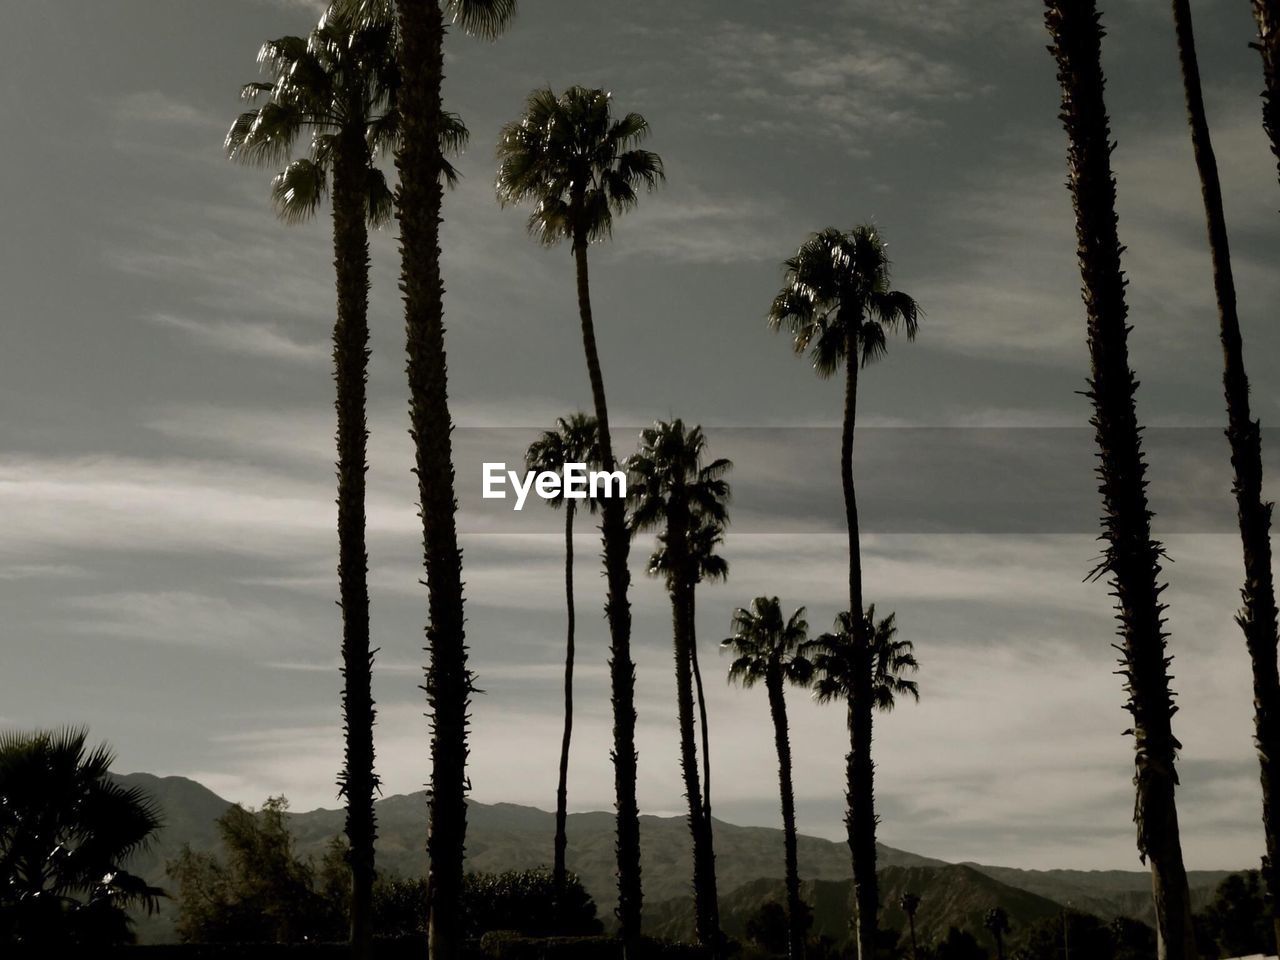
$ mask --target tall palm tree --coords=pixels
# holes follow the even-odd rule
[[[108,775],[115,756],[105,745],[89,750],[85,729],[27,733],[11,731],[0,734],[0,942],[44,947],[49,956],[73,943],[85,948],[133,941],[127,909],[140,906],[154,913],[164,892],[121,868],[131,855],[149,846],[162,824],[158,808],[140,788],[122,786]]]
[[[241,98],[262,104],[236,118],[224,146],[233,159],[252,164],[287,164],[272,182],[271,196],[279,217],[289,224],[312,218],[327,192],[331,194],[338,311],[333,332],[337,455],[337,486],[340,604],[343,620],[342,658],[345,752],[339,787],[346,800],[347,855],[351,873],[350,934],[354,956],[369,957],[376,823],[373,803],[379,781],[374,768],[372,670],[365,534],[365,489],[367,429],[365,406],[369,334],[368,322],[369,256],[367,225],[381,226],[391,219],[392,195],[376,159],[393,145],[399,124],[395,98],[400,84],[390,23],[359,24],[330,13],[307,37],[288,36],[263,44],[258,58],[271,80],[244,85]],[[305,156],[290,160],[298,139],[306,133],[311,140]],[[449,137],[455,144],[466,134],[458,122],[451,119]]]
[[[1175,760],[1180,745],[1172,732],[1173,696],[1170,688],[1160,573],[1163,547],[1152,538],[1141,438],[1135,407],[1136,380],[1128,359],[1125,287],[1115,205],[1115,182],[1110,163],[1112,144],[1100,56],[1103,32],[1094,0],[1046,0],[1046,21],[1062,91],[1061,119],[1068,137],[1069,182],[1075,214],[1091,364],[1088,396],[1094,405],[1093,423],[1100,455],[1098,472],[1103,505],[1102,536],[1107,548],[1094,576],[1108,574],[1117,600],[1122,641],[1119,673],[1125,677],[1135,745],[1136,820],[1138,853],[1151,862],[1160,959],[1183,960],[1196,956],[1190,903],[1177,821]]]
[[[788,956],[793,960],[804,958],[807,911],[800,897],[792,765],[785,692],[786,683],[806,688],[813,681],[812,663],[798,651],[808,640],[808,627],[803,606],[784,621],[778,597],[754,598],[750,608],[737,608],[732,619],[733,635],[722,642],[722,648],[736,656],[729,669],[729,680],[749,688],[762,681],[768,697],[779,767],[779,784],[784,833],[784,857],[788,920]]]
[[[1194,153],[1202,188],[1224,360],[1224,385],[1238,519],[1244,562],[1243,608],[1237,615],[1252,662],[1255,712],[1255,739],[1260,762],[1266,854],[1263,865],[1269,889],[1280,892],[1280,757],[1280,675],[1277,664],[1277,610],[1270,538],[1271,505],[1262,499],[1261,426],[1251,417],[1249,392],[1221,187],[1203,100],[1190,7],[1187,0],[1173,0],[1173,12]],[[1280,937],[1280,900],[1272,897],[1270,907],[1276,934]]]
[[[1258,39],[1251,45],[1261,53],[1264,78],[1263,105],[1263,125],[1271,143],[1271,148],[1277,162],[1277,169],[1280,174],[1280,0],[1252,0],[1252,7],[1258,27]]]
[[[919,960],[915,918],[922,900],[917,894],[910,892],[904,892],[899,900],[899,905],[908,920],[911,944],[911,960]]]
[[[728,483],[724,478],[732,463],[723,458],[706,463],[706,439],[700,427],[686,428],[680,418],[642,430],[638,452],[629,459],[632,531],[637,532],[662,528],[660,541],[650,563],[650,573],[664,575],[671,598],[681,766],[689,809],[689,822],[693,845],[693,880],[698,941],[718,952],[721,942],[712,829],[702,802],[694,727],[692,673],[694,592],[701,573],[693,551],[692,536],[700,527],[722,528],[727,522]]]
[[[846,706],[851,748],[846,758],[846,828],[854,865],[855,935],[862,936],[865,918],[878,910],[878,893],[872,876],[870,890],[866,879],[859,880],[858,867],[875,860],[875,818],[873,813],[869,830],[858,818],[861,813],[874,809],[873,766],[860,747],[872,741],[872,709],[891,712],[900,696],[909,696],[919,701],[918,684],[903,675],[919,670],[911,640],[896,640],[895,614],[876,622],[873,604],[857,619],[845,610],[836,617],[833,631],[804,644],[799,652],[813,663],[815,700],[820,703],[843,702]],[[859,947],[861,960],[869,960],[876,955],[872,946]]]
[[[591,304],[587,253],[590,241],[609,238],[614,217],[635,207],[640,187],[652,189],[663,179],[663,164],[657,154],[638,148],[650,127],[637,112],[613,119],[610,94],[574,85],[558,97],[549,89],[536,90],[528,97],[524,117],[503,127],[498,146],[499,167],[496,188],[503,205],[530,202],[535,207],[528,221],[529,232],[547,246],[568,240],[574,257],[582,338],[599,434],[601,468],[607,472],[616,469],[602,370],[598,354]],[[629,539],[623,498],[611,497],[602,502],[602,531],[607,591],[605,609],[610,631],[611,695],[614,715],[613,754],[617,811],[618,913],[624,947],[630,955],[639,943],[642,900],[638,809],[636,797],[637,757],[635,742],[635,670],[630,648],[631,616],[627,595],[630,579],[628,565]]]
[[[890,266],[883,238],[874,226],[863,225],[845,233],[831,227],[811,236],[787,262],[785,284],[773,301],[768,320],[773,329],[788,328],[797,354],[809,353],[818,376],[828,378],[844,367],[845,389],[840,466],[848,535],[850,611],[857,611],[854,644],[864,660],[869,656],[870,637],[862,634],[863,589],[857,506],[852,464],[859,370],[885,354],[888,332],[902,327],[909,340],[915,338],[921,311],[912,297],[890,287]],[[873,805],[871,743],[872,692],[866,687],[869,669],[859,669],[854,675],[860,685],[852,694],[853,739],[851,757],[859,783],[864,784],[849,815],[856,905],[856,938],[860,960],[870,960],[876,950],[878,902],[875,839],[876,818]]]
[[[573,678],[575,651],[575,629],[576,615],[574,597],[573,566],[574,562],[573,531],[577,500],[558,495],[546,501],[555,509],[565,507],[565,578],[567,625],[564,689],[564,722],[559,767],[554,848],[553,880],[557,888],[563,888],[567,879],[565,856],[567,845],[567,781],[573,722]],[[581,412],[558,418],[556,428],[543,433],[531,444],[526,453],[526,468],[532,472],[560,471],[566,463],[583,463],[593,466],[598,464],[598,433],[595,419]],[[583,503],[593,514],[597,508],[595,499],[587,498]]]
[[[1008,912],[1002,907],[997,906],[987,911],[984,917],[984,926],[991,934],[996,946],[997,960],[1005,960],[1004,937],[1010,932],[1010,922]]]
[[[728,564],[726,559],[715,551],[723,544],[724,526],[703,516],[689,535],[690,556],[695,572],[695,582],[712,581],[724,582],[728,575]],[[702,753],[702,795],[704,816],[710,825],[712,814],[708,711],[699,661],[696,627],[696,611],[695,594],[691,593],[689,598],[690,608],[690,657],[699,716],[699,725]]]

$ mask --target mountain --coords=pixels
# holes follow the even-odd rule
[[[1003,905],[1017,921],[1061,911],[1064,904],[1103,916],[1127,915],[1150,920],[1150,877],[1142,871],[1031,871],[975,864],[953,864],[880,845],[885,923],[898,927],[904,922],[895,902],[907,888],[931,905],[917,916],[920,931],[954,924],[980,929],[980,915],[995,904]],[[215,822],[231,804],[191,779],[135,773],[116,778],[123,783],[145,789],[161,807],[166,823],[152,847],[134,858],[130,867],[153,883],[167,884],[165,866],[187,843],[195,851],[214,851],[219,844]],[[768,899],[781,899],[782,846],[780,829],[741,826],[715,821],[718,878],[726,929],[738,933],[747,916]],[[551,858],[554,814],[515,804],[470,803],[468,808],[467,870],[490,872],[547,865]],[[641,827],[647,930],[665,935],[686,936],[689,920],[691,847],[684,818],[643,816]],[[567,863],[597,902],[602,919],[610,919],[615,896],[614,817],[610,812],[569,814]],[[409,877],[425,875],[425,793],[387,797],[377,802],[379,871]],[[800,870],[815,905],[820,932],[828,925],[833,936],[847,928],[847,889],[852,876],[847,845],[802,835],[799,839]],[[343,811],[320,809],[288,815],[299,853],[320,857],[331,838],[342,832]],[[138,934],[145,943],[173,939],[174,906],[166,903],[156,917],[139,918]],[[1226,871],[1192,871],[1189,877],[1197,905],[1206,901]]]
[[[915,926],[922,945],[944,935],[952,925],[980,934],[985,913],[995,906],[1005,907],[1015,928],[1062,913],[1061,905],[1051,900],[1001,882],[969,866],[956,864],[909,866],[888,865],[878,872],[883,908],[881,922],[886,927],[905,931],[908,921],[898,905],[901,895],[909,891],[921,897],[922,903]],[[813,880],[802,883],[802,896],[813,909],[813,934],[845,943],[849,934],[849,908],[852,880]],[[786,902],[782,880],[757,879],[721,896],[721,920],[726,934],[740,938],[745,935],[747,922],[767,901]],[[664,901],[648,909],[645,923],[658,937],[689,938],[695,921],[690,899]]]

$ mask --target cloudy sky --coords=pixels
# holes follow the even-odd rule
[[[623,447],[644,422],[675,415],[706,425],[714,452],[736,459],[730,581],[702,591],[699,628],[709,672],[716,812],[737,823],[776,823],[773,743],[763,694],[728,688],[714,649],[734,607],[769,592],[824,629],[842,604],[836,384],[820,382],[762,322],[784,259],[812,229],[875,220],[890,239],[897,283],[928,310],[918,342],[898,343],[864,381],[860,453],[868,594],[918,647],[923,700],[882,719],[877,734],[883,841],[924,854],[1029,867],[1134,867],[1131,772],[1106,585],[1083,582],[1098,552],[1083,378],[1087,365],[1054,73],[1037,5],[1020,0],[870,0],[706,3],[528,0],[508,36],[493,44],[450,36],[446,98],[473,132],[444,226],[449,352],[471,643],[479,679],[471,768],[475,799],[553,805],[563,622],[559,518],[533,502],[520,515],[479,500],[481,460],[517,460],[537,426],[588,403],[567,250],[541,250],[493,199],[493,142],[534,85],[597,84],[649,118],[670,179],[592,253],[595,307],[607,385]],[[331,387],[327,340],[334,309],[326,223],[287,229],[270,215],[266,172],[227,163],[220,144],[262,39],[306,31],[318,11],[302,0],[50,0],[10,6],[0,46],[3,349],[0,353],[0,723],[18,728],[82,722],[119,749],[121,769],[193,776],[230,799],[253,803],[283,791],[298,809],[334,804],[339,741]],[[1174,562],[1167,571],[1183,755],[1182,824],[1190,866],[1252,866],[1262,851],[1247,658],[1232,617],[1240,574],[1221,432],[1220,360],[1199,196],[1187,140],[1169,14],[1162,4],[1108,0],[1106,56],[1142,415],[1152,426],[1153,505]],[[369,514],[380,772],[389,793],[418,789],[428,776],[420,691],[423,616],[393,231],[375,237]],[[1280,190],[1258,119],[1260,76],[1247,3],[1196,2],[1202,69],[1224,183],[1257,415],[1279,422],[1280,336],[1267,305],[1280,298]],[[667,601],[642,572],[643,544],[634,567],[643,810],[680,810]],[[605,642],[596,534],[584,523],[579,540],[579,711],[570,787],[573,810],[608,809],[612,802]],[[800,827],[829,838],[841,835],[843,716],[793,698]],[[1270,478],[1280,466],[1269,434]]]

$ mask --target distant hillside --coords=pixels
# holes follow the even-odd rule
[[[922,903],[917,918],[917,933],[922,943],[928,943],[954,925],[981,934],[984,914],[995,906],[1005,907],[1015,928],[1061,913],[1061,904],[1001,882],[966,865],[945,864],[938,866],[887,866],[879,872],[883,904],[882,923],[888,927],[904,930],[908,922],[897,904],[902,894],[909,891],[921,897]],[[851,880],[803,882],[801,895],[814,909],[813,934],[827,936],[842,944],[848,939]],[[761,879],[746,884],[721,897],[721,920],[727,935],[743,937],[748,919],[767,901],[785,902],[782,881]],[[693,928],[692,902],[687,898],[653,905],[645,919],[658,936],[688,939]]]
[[[958,865],[880,846],[886,924],[900,925],[896,899],[910,885],[933,909],[920,909],[920,927],[951,924],[973,925],[970,920],[998,902],[1015,917],[1059,911],[1062,903],[1103,916],[1126,915],[1146,918],[1150,910],[1150,875],[1139,871],[1029,871],[972,864]],[[199,852],[217,847],[216,821],[230,804],[193,780],[138,773],[119,777],[120,782],[145,788],[163,808],[166,825],[153,848],[137,856],[131,867],[150,881],[164,886],[168,880],[164,867],[186,843]],[[763,901],[780,897],[782,866],[780,829],[739,826],[716,820],[717,871],[726,925],[732,932]],[[518,805],[469,803],[466,870],[495,871],[548,865],[555,820],[552,813]],[[675,934],[688,924],[690,841],[684,818],[643,816],[641,828],[647,930]],[[567,860],[598,904],[602,919],[611,920],[615,896],[614,819],[611,813],[597,812],[569,815]],[[425,794],[391,796],[377,802],[379,869],[385,873],[411,877],[425,874]],[[830,923],[833,936],[847,927],[846,893],[851,871],[847,845],[811,837],[799,838],[800,868],[819,909],[819,924]],[[343,812],[321,809],[289,815],[299,852],[319,857],[330,839],[342,831]],[[166,903],[157,917],[139,919],[139,936],[146,942],[172,939],[174,907]],[[1197,904],[1206,900],[1225,872],[1192,872],[1190,879]]]

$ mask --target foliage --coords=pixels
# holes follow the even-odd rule
[[[293,942],[335,939],[343,937],[346,870],[341,844],[336,843],[319,864],[297,856],[287,822],[287,800],[273,796],[256,813],[234,804],[217,822],[224,856],[184,849],[167,869],[177,884],[178,910],[177,931],[181,940],[199,942]]]
[[[936,942],[926,954],[931,960],[987,960],[988,954],[979,944],[971,933],[952,925],[945,937]]]
[[[784,622],[778,597],[761,597],[754,598],[750,608],[737,608],[732,617],[733,636],[722,641],[722,649],[737,654],[729,669],[729,680],[748,688],[768,679],[773,673],[795,685],[805,687],[812,681],[812,664],[799,650],[806,643],[808,626],[804,607],[797,608]]]
[[[46,946],[54,944],[99,945],[130,942],[133,937],[126,909],[139,906],[154,911],[164,893],[121,868],[131,855],[146,848],[161,825],[160,814],[151,799],[139,788],[123,788],[108,777],[115,756],[105,744],[88,750],[86,730],[69,728],[58,731],[11,732],[0,735],[0,942]]]
[[[892,711],[899,696],[909,696],[919,701],[918,683],[901,675],[918,671],[919,664],[914,655],[913,643],[908,640],[897,640],[896,618],[893,613],[877,622],[875,618],[875,608],[873,604],[866,609],[863,628],[870,637],[872,685],[872,703],[876,709],[886,712]],[[835,619],[833,631],[805,643],[801,648],[801,654],[811,660],[815,674],[814,689],[815,699],[822,703],[848,700],[854,696],[856,673],[859,668],[858,636],[852,616],[844,610]]]
[[[611,115],[611,95],[603,90],[572,86],[558,97],[549,87],[536,90],[527,97],[524,117],[503,127],[498,144],[499,169],[496,188],[502,205],[530,202],[534,205],[528,221],[529,232],[547,246],[566,238],[576,244],[609,237],[614,216],[636,207],[639,187],[651,190],[664,178],[663,164],[658,155],[637,146],[650,132],[646,119],[634,111],[616,120]]]
[[[1129,918],[1116,918],[1109,923],[1093,915],[1070,911],[1066,915],[1041,919],[1028,925],[1017,939],[1020,945],[1009,954],[1015,960],[1061,960],[1064,954],[1064,933],[1073,957],[1086,957],[1092,960],[1146,960],[1156,954],[1155,931],[1142,922]]]
[[[1276,950],[1275,931],[1266,897],[1266,891],[1259,871],[1252,870],[1229,875],[1220,883],[1213,901],[1195,919],[1201,952],[1207,957],[1233,957],[1254,954],[1274,954]]]

